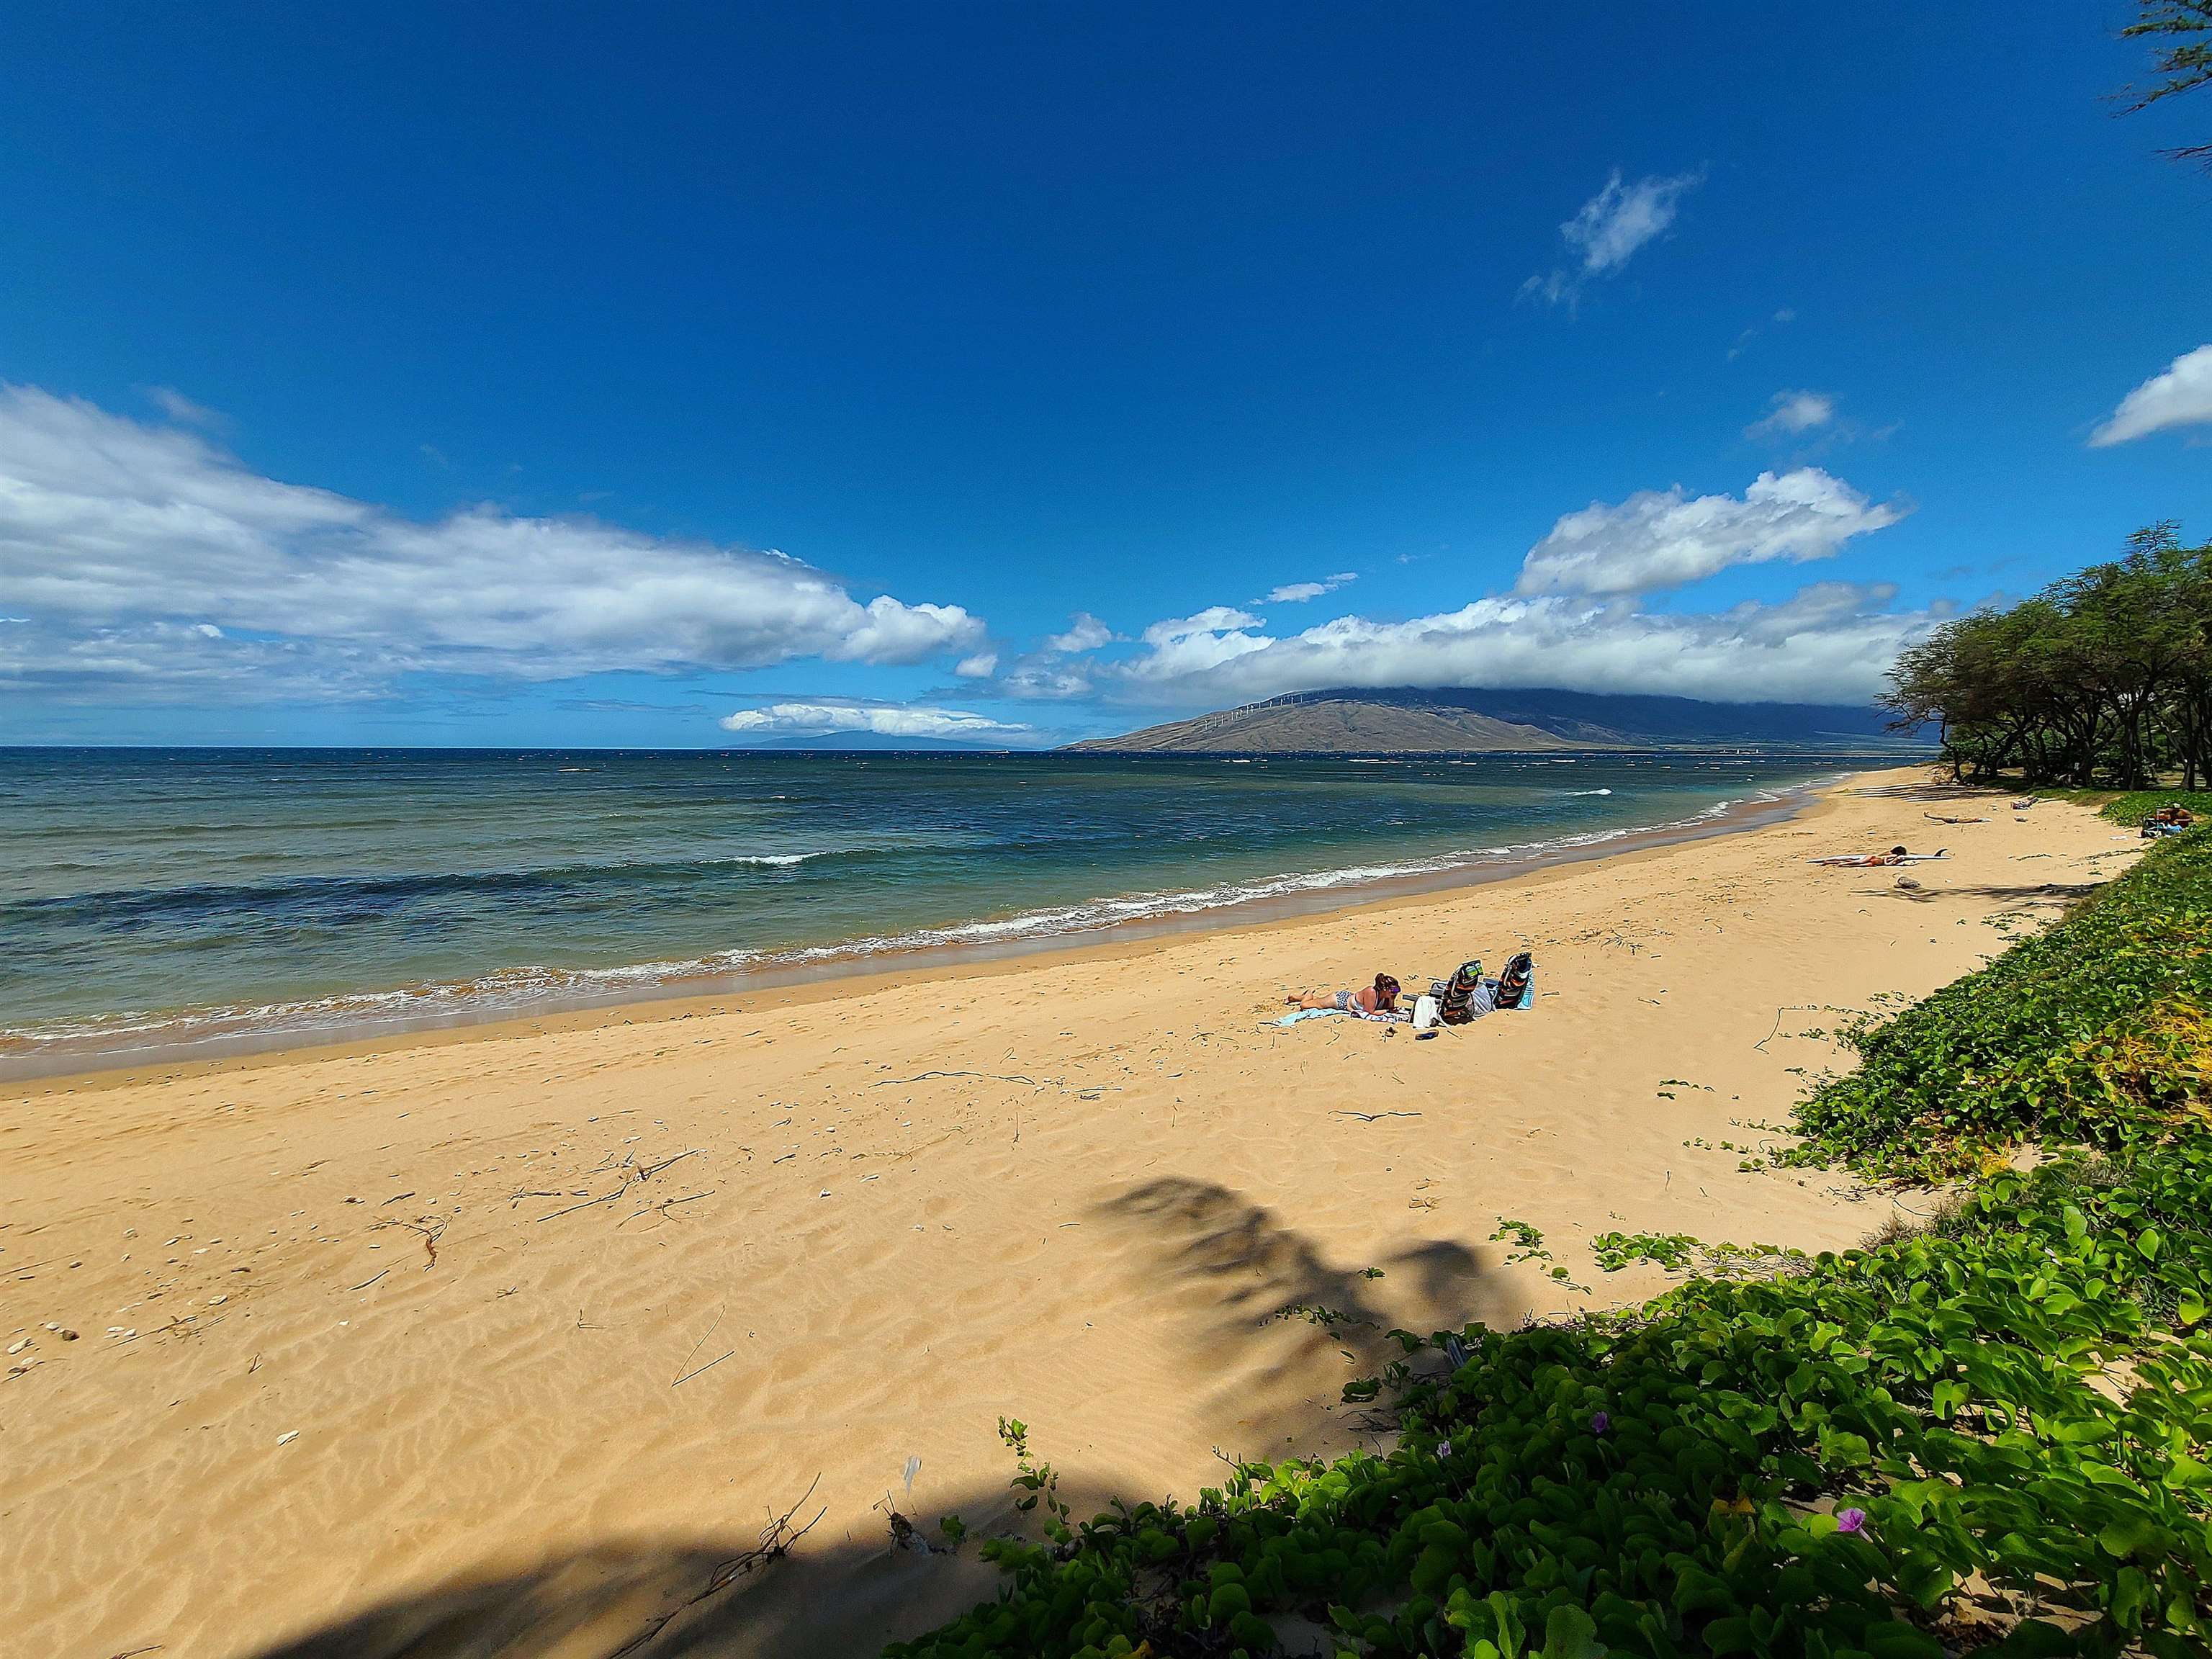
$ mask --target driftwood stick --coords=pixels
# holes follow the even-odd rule
[[[870,1085],[871,1088],[912,1084],[927,1080],[955,1079],[973,1079],[1017,1083],[1033,1087],[1048,1086],[1028,1076],[987,1073],[966,1071],[928,1071],[912,1078],[878,1080]]]
[[[635,1638],[609,1656],[609,1659],[624,1659],[647,1645],[671,1623],[686,1610],[722,1592],[740,1579],[781,1559],[826,1516],[826,1504],[811,1520],[795,1528],[790,1524],[819,1485],[819,1474],[800,1499],[781,1515],[773,1516],[763,1529],[757,1546],[715,1565],[703,1589],[670,1612],[648,1622]]]
[[[627,1188],[629,1183],[626,1179],[623,1184],[609,1193],[537,1218],[536,1221],[541,1222],[551,1219],[619,1198]]]

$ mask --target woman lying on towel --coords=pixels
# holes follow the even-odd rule
[[[1824,866],[1866,868],[1894,866],[1943,858],[1948,855],[1945,848],[1931,854],[1913,854],[1900,844],[1885,853],[1819,857],[1809,860]]]
[[[1401,988],[1398,981],[1387,974],[1377,974],[1371,987],[1355,990],[1320,991],[1304,994],[1291,994],[1285,998],[1288,1005],[1303,1010],[1343,1011],[1364,1017],[1396,1016]]]

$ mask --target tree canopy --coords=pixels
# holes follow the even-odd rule
[[[2136,532],[2124,557],[2083,570],[2007,609],[1981,611],[1954,620],[1899,656],[1882,701],[1901,729],[1935,726],[1955,775],[1980,778],[2015,771],[2032,781],[2138,787],[2178,770],[2189,787],[2212,774],[2212,544],[2185,548],[2169,520]]]

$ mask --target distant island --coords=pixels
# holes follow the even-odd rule
[[[1890,717],[1872,708],[1766,702],[1727,704],[1666,696],[1618,696],[1559,690],[1399,687],[1325,690],[1296,694],[1068,746],[1070,751],[1249,755],[1485,753],[1735,746],[1919,746],[1890,729]]]

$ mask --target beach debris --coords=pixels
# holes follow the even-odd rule
[[[687,1610],[727,1589],[732,1584],[782,1558],[819,1522],[828,1511],[826,1504],[803,1525],[794,1528],[792,1520],[811,1498],[821,1479],[818,1474],[799,1500],[781,1515],[773,1516],[762,1530],[757,1546],[717,1565],[709,1574],[706,1585],[696,1594],[668,1612],[648,1621],[630,1642],[617,1650],[619,1654],[633,1653],[650,1644],[665,1626]]]
[[[890,1504],[887,1495],[884,1504],[889,1513],[889,1524],[894,1549],[927,1555],[937,1553],[937,1550],[908,1517]]]
[[[919,1455],[909,1455],[905,1464],[903,1474],[903,1485],[906,1492],[910,1497],[915,1480],[921,1466],[921,1460]]]
[[[275,1443],[281,1448],[298,1438],[301,1431],[295,1430],[287,1432],[280,1436]]]
[[[422,1239],[427,1256],[424,1271],[435,1265],[437,1258],[436,1243],[449,1224],[449,1218],[429,1216],[417,1221],[388,1220],[377,1224],[374,1231],[392,1227],[398,1227],[415,1233]]]
[[[1370,1114],[1348,1109],[1340,1109],[1330,1114],[1352,1117],[1364,1122],[1372,1122],[1386,1118],[1417,1118],[1422,1115],[1420,1112],[1387,1111]]]
[[[21,1352],[29,1345],[30,1340],[27,1337],[17,1340],[7,1348],[6,1352],[8,1356],[11,1357]]]
[[[1911,878],[1899,878],[1895,884],[1897,888],[1910,890],[1920,890],[1921,884]]]

